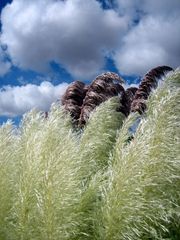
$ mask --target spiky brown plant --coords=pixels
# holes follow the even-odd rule
[[[121,96],[123,99],[125,95],[125,91],[121,84],[124,81],[117,74],[110,72],[108,72],[103,74],[96,77],[89,87],[89,88],[84,99],[81,111],[79,122],[80,126],[84,126],[87,121],[91,112],[95,109],[95,107],[101,104],[101,103],[114,96]],[[121,110],[126,113],[125,108]]]
[[[81,107],[83,103],[83,99],[85,98],[86,93],[88,89],[88,85],[87,87],[83,82],[79,81],[74,81],[76,82],[71,83],[69,87],[67,89],[64,95],[63,96],[61,101],[64,106],[65,110],[70,113],[71,116],[74,123],[76,123],[78,120],[80,116],[81,111]]]
[[[152,69],[148,72],[145,75],[142,80],[138,89],[135,94],[134,99],[131,105],[131,111],[134,112],[139,112],[139,114],[142,114],[146,109],[146,101],[148,98],[152,90],[153,89],[154,89],[158,86],[158,82],[161,78],[162,77],[166,75],[166,73],[173,70],[171,67],[167,66],[159,66],[157,67]]]

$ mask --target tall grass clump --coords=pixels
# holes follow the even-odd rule
[[[154,92],[148,102],[148,111],[142,119],[131,143],[126,145],[124,140],[128,137],[128,127],[124,130],[124,134],[120,132],[115,145],[112,161],[112,165],[109,169],[109,181],[106,189],[102,211],[104,226],[101,239],[127,239],[131,240],[140,239],[179,239],[180,235],[180,226],[179,222],[180,212],[179,208],[180,204],[180,150],[179,139],[180,131],[179,127],[180,117],[180,107],[179,103],[180,99],[180,72],[178,71],[166,79],[164,83]],[[137,116],[130,115],[126,125],[130,119]]]
[[[96,229],[99,224],[99,211],[101,203],[101,184],[104,178],[104,173],[108,166],[109,157],[112,149],[115,142],[117,133],[121,127],[123,123],[125,116],[120,112],[116,110],[119,105],[119,99],[116,97],[114,97],[109,100],[103,103],[97,108],[95,109],[91,115],[87,125],[83,130],[79,142],[79,148],[78,155],[82,164],[80,169],[81,183],[81,189],[82,193],[81,200],[79,204],[79,211],[81,214],[81,220],[79,228],[79,233],[76,239],[95,239],[97,235]]]
[[[116,110],[120,104],[117,97],[110,99],[96,108],[91,115],[86,126],[82,129],[78,130],[72,126],[70,118],[60,106],[54,105],[49,113],[48,118],[44,118],[39,112],[34,111],[27,113],[19,127],[15,127],[8,123],[0,127],[0,240],[126,240],[167,239],[176,240],[180,238],[180,153],[179,138],[180,132],[179,128],[180,116],[180,70],[176,71],[167,77],[151,95],[147,103],[148,109],[146,113],[140,116],[136,113],[132,113],[125,119],[124,115]],[[138,124],[136,131],[131,130]]]
[[[13,179],[13,169],[10,171],[3,170],[9,175],[4,180],[4,185],[1,194],[5,194],[7,204],[10,204],[6,212],[8,221],[1,225],[10,230],[4,234],[3,239],[13,240],[20,239],[69,239],[74,233],[77,220],[77,215],[74,209],[79,200],[79,186],[77,174],[79,165],[76,152],[77,147],[74,139],[75,137],[72,132],[69,119],[65,116],[63,110],[55,108],[51,112],[48,119],[44,119],[39,113],[32,112],[26,116],[16,136],[16,149],[10,149],[5,141],[4,144],[5,152],[1,152],[5,161],[9,161],[9,165],[4,164],[6,168],[12,164],[15,170],[16,174]],[[13,181],[13,192],[7,193],[5,189],[9,190],[9,180]],[[9,141],[8,136],[13,137],[7,133],[7,141]],[[8,194],[11,194],[11,202]]]

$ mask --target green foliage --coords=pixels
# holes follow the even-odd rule
[[[165,80],[151,96],[148,102],[148,111],[142,118],[135,134],[131,136],[129,129],[139,117],[138,114],[131,114],[126,120],[121,113],[115,112],[118,104],[118,98],[113,98],[102,104],[93,112],[85,129],[79,132],[74,130],[71,125],[70,120],[61,107],[53,106],[47,120],[40,113],[33,111],[27,114],[24,118],[21,126],[17,129],[10,123],[0,127],[0,240],[82,240],[89,239],[94,240],[145,239],[167,239],[176,240],[180,238],[180,154],[179,137],[180,107],[179,103],[180,97],[180,71],[178,70]]]

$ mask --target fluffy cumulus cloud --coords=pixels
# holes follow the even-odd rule
[[[178,67],[180,60],[180,34],[179,30],[180,22],[180,0],[92,0],[13,0],[12,3],[7,5],[3,10],[1,15],[2,27],[2,42],[6,45],[13,64],[25,69],[30,69],[41,72],[48,70],[49,62],[54,61],[60,64],[76,78],[86,79],[90,78],[99,72],[104,67],[104,56],[110,53],[114,60],[119,71],[128,74],[143,74],[150,68],[160,64],[167,64],[173,67]],[[0,64],[4,64],[1,71],[7,71],[9,65],[0,60]],[[102,2],[111,9],[105,10],[102,8]]]
[[[137,0],[133,1],[127,0],[117,0],[119,12],[126,14],[129,18],[131,25],[130,29],[127,34],[123,38],[122,43],[116,51],[114,59],[117,67],[121,71],[126,74],[137,74],[142,75],[149,69],[158,65],[162,65],[166,64],[175,67],[179,66],[180,60],[180,33],[179,29],[180,23],[180,0],[174,0],[171,1],[167,0],[153,0],[149,1],[143,0]],[[138,19],[138,24],[133,23]]]
[[[56,86],[53,86],[50,82],[44,81],[39,86],[31,84],[24,86],[18,87],[20,86],[10,87],[12,86],[7,86],[2,89],[0,89],[0,116],[6,116],[13,117],[19,115],[21,115],[27,111],[33,108],[44,111],[48,111],[52,103],[56,101],[61,98],[62,95],[65,91],[68,85],[67,83],[63,83]]]
[[[121,38],[126,31],[128,22],[125,16],[119,16],[117,12],[113,10],[103,10],[100,3],[95,0],[68,0],[64,1],[50,0],[13,0],[13,2],[4,8],[1,15],[2,23],[2,42],[8,46],[8,51],[14,64],[22,68],[31,69],[38,71],[46,71],[49,61],[55,61],[63,66],[75,77],[83,78],[90,77],[95,74],[103,67],[105,54],[114,49],[118,45]]]

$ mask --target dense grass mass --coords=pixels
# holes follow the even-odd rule
[[[92,113],[87,125],[83,130],[73,129],[70,119],[61,107],[54,105],[47,120],[40,113],[33,111],[25,115],[21,125],[18,129],[10,123],[1,126],[0,131],[0,240],[104,240],[169,239],[174,240],[180,239],[180,146],[179,142],[180,130],[179,126],[180,118],[180,71],[176,70],[173,74],[168,76],[151,95],[148,101],[148,111],[143,115],[135,133],[130,132],[130,128],[139,118],[137,113],[130,114],[128,118],[124,118],[123,114],[116,111],[119,99],[113,98],[102,104]]]

